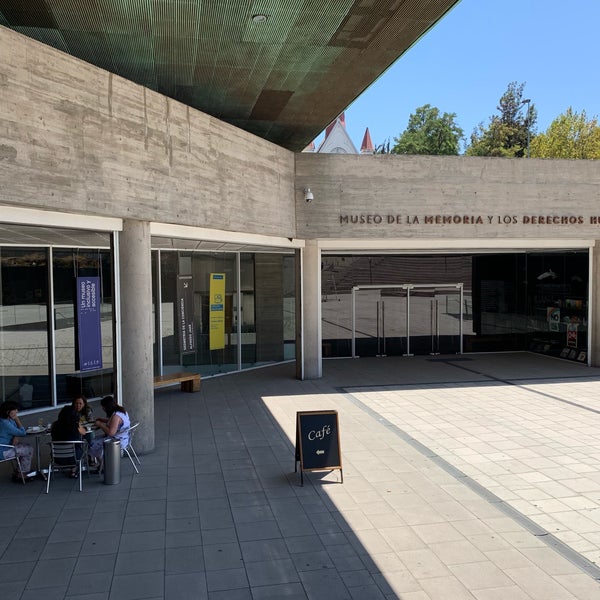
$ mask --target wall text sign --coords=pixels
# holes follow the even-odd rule
[[[385,214],[361,214],[342,214],[339,218],[340,225],[528,225],[563,226],[592,225],[600,226],[600,216],[564,215],[475,215],[453,214],[419,215]]]

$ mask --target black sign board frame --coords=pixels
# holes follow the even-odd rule
[[[300,462],[301,485],[303,485],[303,471],[340,470],[341,482],[343,484],[343,475],[340,444],[338,414],[336,410],[322,410],[318,411],[297,411],[296,428],[295,471],[296,473]]]

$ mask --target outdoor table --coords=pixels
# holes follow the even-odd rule
[[[40,449],[42,436],[50,435],[51,426],[32,426],[26,428],[26,438],[35,437],[35,469],[29,474],[32,476],[38,476],[45,480],[46,479],[46,475],[41,467]]]

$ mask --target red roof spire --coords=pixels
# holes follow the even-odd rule
[[[370,133],[368,127],[367,127],[365,132],[361,146],[361,153],[366,154],[370,154],[374,153],[375,148],[371,139]]]

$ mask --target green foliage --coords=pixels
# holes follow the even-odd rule
[[[458,155],[460,141],[463,136],[463,130],[455,123],[456,113],[444,113],[440,115],[439,109],[427,104],[416,109],[415,113],[410,115],[407,128],[399,137],[394,138],[395,144],[390,151],[395,154],[444,155]]]
[[[600,159],[600,128],[597,117],[588,120],[584,109],[580,114],[573,111],[570,106],[566,112],[558,116],[550,125],[546,132],[538,135],[531,141],[531,156],[541,158],[584,159]]]
[[[491,116],[487,127],[481,123],[471,134],[470,143],[466,150],[466,154],[472,156],[523,157],[527,154],[528,139],[534,135],[537,118],[537,111],[534,104],[528,99],[523,98],[524,83],[511,82],[502,96],[497,107],[499,114]]]

